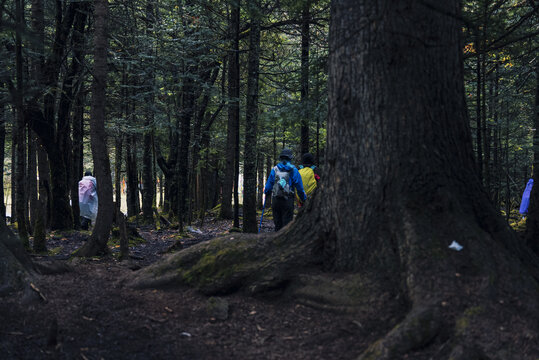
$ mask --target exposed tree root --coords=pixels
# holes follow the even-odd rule
[[[428,305],[424,306],[419,305],[413,308],[403,321],[395,327],[382,339],[373,344],[360,356],[359,360],[366,360],[375,359],[380,360],[389,359],[393,359],[414,349],[420,348],[437,336],[440,330],[442,323],[439,309],[435,306]]]
[[[531,329],[530,342],[537,333],[536,310],[539,305],[537,298],[537,283],[511,252],[507,251],[502,242],[493,240],[494,236],[481,229],[465,216],[453,221],[432,212],[428,212],[428,219],[400,208],[401,222],[393,224],[391,231],[398,246],[398,268],[385,268],[373,262],[362,271],[346,273],[322,272],[319,239],[330,236],[306,221],[296,222],[278,234],[253,235],[233,234],[196,245],[171,255],[163,261],[134,273],[127,281],[128,286],[153,288],[183,285],[194,287],[209,295],[243,291],[249,294],[277,291],[301,303],[321,309],[349,313],[362,322],[376,324],[377,331],[388,327],[388,333],[366,349],[359,359],[391,359],[426,348],[446,359],[474,359],[503,358],[503,346],[487,338],[493,329],[510,328],[516,315],[522,327]],[[465,247],[460,253],[447,248],[452,240],[457,240]],[[518,295],[527,301],[516,300],[519,309],[504,306],[508,299],[514,299]],[[521,345],[529,340],[520,338]],[[378,252],[378,258],[388,253]]]
[[[233,234],[207,242],[198,244],[168,257],[163,261],[148,267],[134,274],[132,278],[128,280],[128,285],[136,287],[164,287],[176,285],[186,285],[194,287],[207,295],[227,293],[241,289],[249,293],[253,294],[278,288],[290,280],[290,275],[294,269],[304,266],[308,258],[305,254],[308,250],[307,246],[298,245],[269,235],[261,236],[242,234]]]

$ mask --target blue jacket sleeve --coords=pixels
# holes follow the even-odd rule
[[[271,171],[264,189],[264,193],[266,194],[270,194],[272,191],[274,185],[275,177],[275,171],[273,168]]]
[[[293,169],[292,179],[292,183],[293,187],[297,190],[298,195],[302,201],[305,201],[307,197],[303,187],[302,179],[297,168]]]

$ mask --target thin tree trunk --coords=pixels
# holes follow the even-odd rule
[[[269,155],[267,155],[266,160],[266,183],[269,178],[273,164],[273,160],[271,156]],[[266,196],[265,199],[265,208],[270,209],[271,207],[272,201],[271,203],[272,197],[270,196]],[[265,186],[265,181],[264,184],[261,186]]]
[[[487,100],[486,94],[487,82],[487,78],[486,73],[487,63],[484,63],[482,69],[483,74],[482,76],[483,80],[481,89],[482,95],[481,107],[482,121],[483,127],[482,125],[483,135],[482,133],[484,156],[484,181],[485,187],[490,197],[491,191],[490,158],[491,158],[490,149],[491,134],[490,130],[490,126],[487,121],[487,108],[486,104]]]
[[[122,158],[122,134],[117,134],[115,142],[115,148],[116,152],[115,157],[115,208],[116,206],[115,213],[120,215],[121,203],[121,180]]]
[[[248,3],[251,22],[249,40],[248,77],[245,128],[244,174],[243,218],[243,231],[246,232],[256,233],[258,229],[257,222],[256,208],[257,192],[257,138],[258,116],[258,103],[259,89],[258,91],[260,52],[260,1],[253,0]]]
[[[161,171],[159,174],[159,208],[163,208],[164,202],[164,198],[163,179],[163,174]]]
[[[153,70],[154,66],[153,61],[155,54],[153,43],[149,47],[148,61],[146,65],[147,71],[145,82],[146,101],[145,108],[145,130],[143,136],[142,174],[142,209],[143,217],[146,222],[153,222],[153,206],[155,194],[155,187],[153,173],[154,172],[153,165],[152,150],[153,146],[152,142],[153,136],[154,110],[154,92],[155,74]],[[149,39],[153,34],[151,29],[154,25],[155,20],[154,11],[152,0],[149,0],[146,5],[146,34]]]
[[[506,109],[505,110],[506,122],[505,145],[505,156],[506,181],[505,183],[506,187],[505,202],[506,220],[509,224],[511,213],[511,189],[510,185],[509,164],[509,143],[510,123],[509,114],[507,110],[507,104],[505,104]]]
[[[498,115],[499,111],[499,102],[498,95],[499,97],[498,89],[499,83],[498,62],[496,61],[495,69],[494,94],[492,103],[492,107],[494,126],[494,131],[493,135],[494,139],[493,160],[493,201],[497,209],[500,209],[500,190],[501,186],[500,169],[500,153],[501,149],[500,132],[501,134]]]
[[[75,229],[80,229],[80,210],[78,200],[78,182],[82,177],[84,172],[83,157],[83,144],[84,122],[84,106],[86,94],[84,89],[80,88],[76,96],[73,111],[72,134],[72,157],[71,166],[72,166],[70,187],[71,191],[72,205],[72,209]]]
[[[238,143],[236,138],[238,131],[237,127],[239,123],[239,80],[240,76],[239,61],[239,42],[240,20],[240,0],[231,0],[230,4],[231,10],[231,14],[229,28],[229,33],[231,44],[231,48],[228,60],[228,95],[229,99],[228,108],[228,116],[226,158],[223,182],[222,199],[220,216],[225,219],[232,219],[234,216],[232,208],[232,197],[234,182],[236,175],[236,147]]]
[[[257,184],[257,207],[258,209],[262,209],[263,205],[263,191],[265,183],[264,182],[264,167],[265,169],[264,158],[263,154],[260,150],[258,151],[257,164],[258,177]]]
[[[528,216],[526,223],[526,243],[535,253],[539,255],[539,131],[536,129],[539,129],[539,61],[536,59],[535,69],[536,77],[535,111],[534,122],[534,127],[536,130],[533,137],[533,149],[534,153],[533,162],[533,173],[534,185],[530,197],[530,202]]]
[[[309,58],[310,36],[310,6],[311,8],[310,0],[305,0],[303,4],[302,14],[301,35],[301,80],[300,78],[301,86],[301,107],[302,111],[301,116],[301,131],[300,148],[301,154],[309,153],[309,126],[311,111],[310,113],[309,92]]]
[[[483,161],[482,138],[482,130],[481,99],[482,77],[482,66],[481,45],[480,40],[476,40],[477,53],[476,62],[476,88],[476,127],[477,125],[476,132],[477,158],[478,172],[481,182],[483,179]]]
[[[39,200],[43,207],[44,224],[47,229],[51,227],[51,197],[51,189],[50,182],[51,184],[50,173],[50,167],[48,158],[47,153],[41,143],[39,139],[37,152],[38,156],[39,187]],[[78,202],[78,196],[77,199]]]
[[[316,78],[315,92],[314,96],[316,100],[315,110],[316,114],[316,164],[320,165],[320,139],[321,119],[319,107],[320,91],[320,82],[318,78],[318,72]]]
[[[17,150],[16,146],[17,142],[16,121],[16,114],[12,117],[13,119],[13,123],[11,131],[11,141],[12,145],[11,150],[11,177],[10,181],[11,185],[11,206],[10,210],[11,216],[11,222],[12,224],[17,221],[16,206],[17,183],[16,174],[16,154]],[[12,110],[12,115],[14,112]]]
[[[38,195],[37,172],[37,164],[36,153],[37,137],[28,125],[27,131],[28,137],[28,163],[27,178],[28,202],[30,206],[30,219],[29,223],[30,227],[30,232],[33,233],[35,222],[38,215]]]
[[[126,145],[126,164],[127,190],[127,212],[129,217],[137,216],[139,213],[138,181],[137,168],[136,149],[136,145],[135,134],[128,134],[127,137],[128,141]]]
[[[25,121],[23,109],[23,80],[22,36],[24,21],[24,5],[22,0],[15,0],[17,25],[16,26],[16,66],[17,84],[15,104],[16,112],[16,125],[13,130],[16,135],[16,144],[12,145],[16,147],[16,157],[15,170],[17,186],[16,207],[17,227],[19,236],[25,247],[29,246],[27,227],[28,221],[26,211],[26,153],[25,148],[26,144],[25,137]]]
[[[34,86],[39,87],[43,86],[44,52],[44,9],[42,0],[32,0],[31,11],[31,22],[34,41],[31,42],[31,48],[34,54],[34,58],[32,62],[32,69]],[[38,219],[32,219],[32,225],[42,220],[43,228],[42,235],[50,225],[50,197],[50,174],[47,155],[45,150],[41,144],[41,140],[34,136],[37,156],[37,164],[39,175],[38,194],[40,199],[35,202],[38,207]],[[39,234],[34,234],[34,249],[44,248],[45,244],[39,244]]]
[[[110,165],[107,148],[107,136],[105,131],[106,99],[107,61],[108,36],[107,32],[108,10],[108,0],[95,0],[94,5],[95,32],[94,37],[94,61],[93,70],[94,80],[92,88],[92,107],[90,128],[92,151],[96,174],[98,199],[98,213],[95,226],[90,239],[78,252],[78,256],[90,256],[107,251],[107,242],[109,238],[114,212],[112,181],[110,175]]]
[[[0,166],[2,169],[2,174],[0,178],[0,221],[5,222],[6,216],[6,210],[4,194],[4,172],[5,146],[6,128],[5,109],[5,105],[0,105]]]

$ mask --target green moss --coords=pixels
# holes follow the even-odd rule
[[[476,307],[471,307],[466,309],[464,312],[464,316],[470,317],[473,316],[479,315],[485,312],[485,308],[482,306],[474,306]]]
[[[62,246],[59,246],[55,248],[49,250],[48,253],[49,256],[53,256],[58,255],[63,248]]]
[[[128,217],[127,220],[128,223],[136,223],[138,221],[138,217],[136,215],[134,216]]]
[[[217,240],[213,245],[213,251],[210,250],[201,256],[197,263],[187,270],[180,270],[179,273],[186,283],[200,288],[217,280],[222,280],[228,278],[234,274],[246,269],[248,265],[246,258],[248,258],[247,251],[244,243],[240,242],[233,244],[224,244]]]
[[[467,317],[465,316],[458,318],[455,324],[455,331],[458,336],[463,336],[468,328],[470,323],[470,319]]]
[[[359,359],[362,360],[373,360],[380,359],[382,356],[382,351],[383,347],[382,338],[374,343],[361,355]]]
[[[120,232],[118,227],[114,227],[111,231],[111,236],[107,244],[110,247],[118,247],[120,244]],[[129,237],[128,235],[128,246],[131,247],[139,245],[146,242],[147,241],[143,238],[138,236],[134,236],[130,235]]]
[[[63,230],[58,232],[58,235],[64,237],[70,237],[75,235],[79,232],[75,230]]]

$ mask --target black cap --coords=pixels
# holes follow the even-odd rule
[[[293,159],[293,154],[291,150],[287,148],[286,148],[282,150],[279,157],[281,159],[288,159],[289,161]]]
[[[314,158],[312,154],[310,153],[304,153],[302,157],[302,163],[305,165],[314,165]]]

